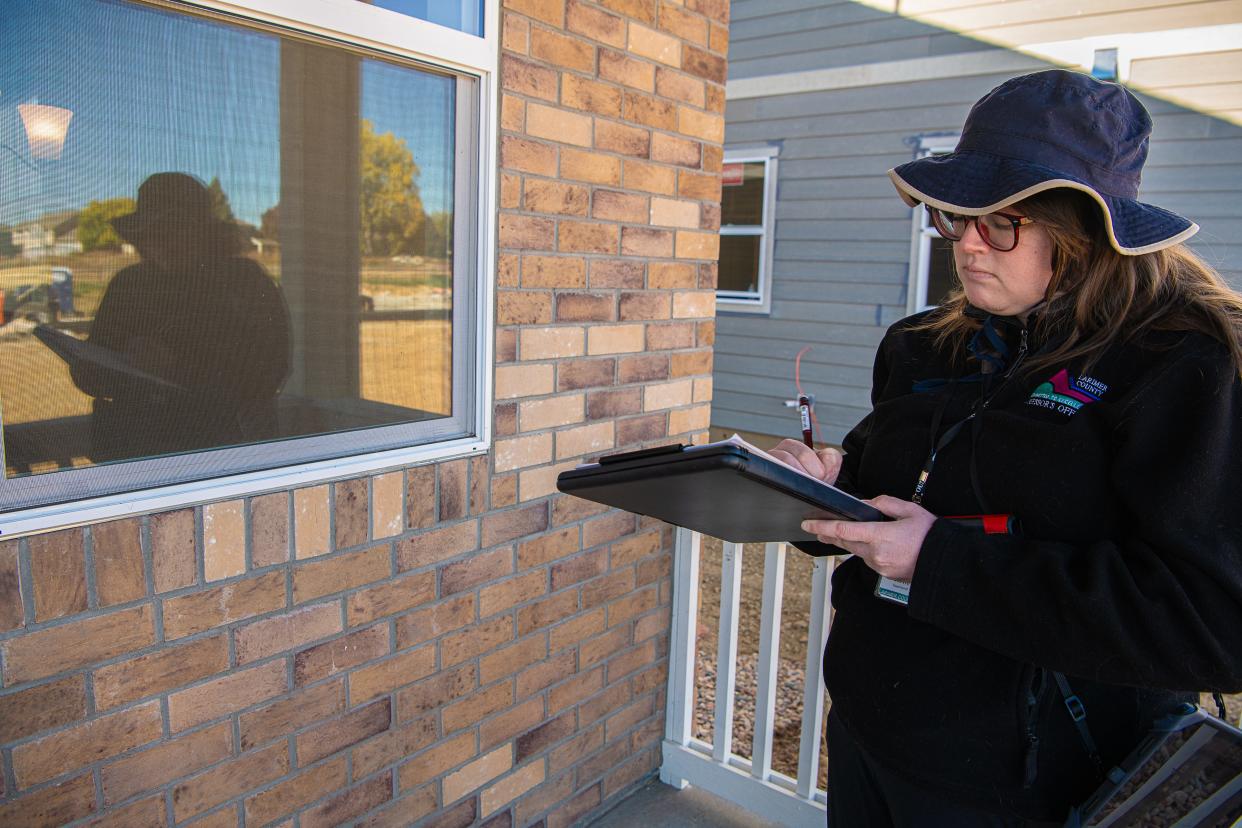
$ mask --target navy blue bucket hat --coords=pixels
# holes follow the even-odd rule
[[[1138,201],[1137,197],[1151,129],[1151,118],[1137,98],[1121,85],[1100,81],[1082,73],[1053,69],[1012,78],[987,94],[972,107],[954,152],[915,160],[888,171],[903,200],[911,206],[923,203],[963,215],[980,215],[996,211],[1048,189],[1067,188],[1084,192],[1100,205],[1111,244],[1120,254],[1135,255],[1151,252],[1182,242],[1198,231],[1198,225],[1175,213]]]

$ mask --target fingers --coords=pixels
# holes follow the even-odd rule
[[[788,439],[782,441],[768,453],[796,468],[802,469],[812,476],[822,480],[828,471],[820,457],[815,451],[799,441]]]
[[[870,544],[875,543],[880,525],[875,523],[825,520],[809,520],[802,523],[803,531],[817,535],[822,542],[829,543],[840,542]]]
[[[896,518],[911,517],[925,511],[922,507],[912,502],[887,495],[881,495],[866,501],[886,516]]]
[[[843,463],[844,456],[842,452],[835,448],[826,448],[816,452],[818,457],[825,468],[825,473],[821,479],[829,483],[834,483],[838,477]]]

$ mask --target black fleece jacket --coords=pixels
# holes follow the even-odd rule
[[[1108,767],[1130,752],[1151,719],[1201,690],[1242,690],[1242,386],[1224,346],[1199,334],[1152,334],[1114,348],[1088,370],[1072,364],[1030,373],[1018,360],[1019,325],[1012,320],[993,320],[1011,348],[1007,369],[978,381],[963,381],[980,367],[973,359],[955,368],[926,334],[909,330],[919,315],[893,325],[879,349],[874,372],[873,411],[847,436],[840,485],[865,498],[887,493],[908,500],[935,438],[975,410],[976,416],[939,452],[925,489],[923,506],[938,516],[1008,512],[1021,521],[1021,535],[991,535],[938,519],[921,547],[908,607],[874,597],[877,576],[858,557],[845,561],[833,575],[833,604],[838,610],[827,646],[824,672],[834,709],[865,749],[890,769],[965,802],[1034,819],[1061,819],[1100,782],[1048,670],[1062,671],[1085,704],[1088,723]]]

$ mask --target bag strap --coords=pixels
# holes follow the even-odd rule
[[[1072,690],[1064,674],[1058,671],[1051,671],[1054,679],[1063,697],[1065,706],[1077,730],[1087,752],[1098,772],[1103,775],[1104,771],[1103,764],[1095,741],[1091,734],[1086,721],[1087,712],[1081,700]]]

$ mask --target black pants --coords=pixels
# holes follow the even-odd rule
[[[830,710],[827,723],[828,757],[827,821],[829,828],[1025,828],[1045,823],[1032,823],[1013,817],[996,814],[946,801],[938,792],[918,787],[877,765],[860,747]]]

